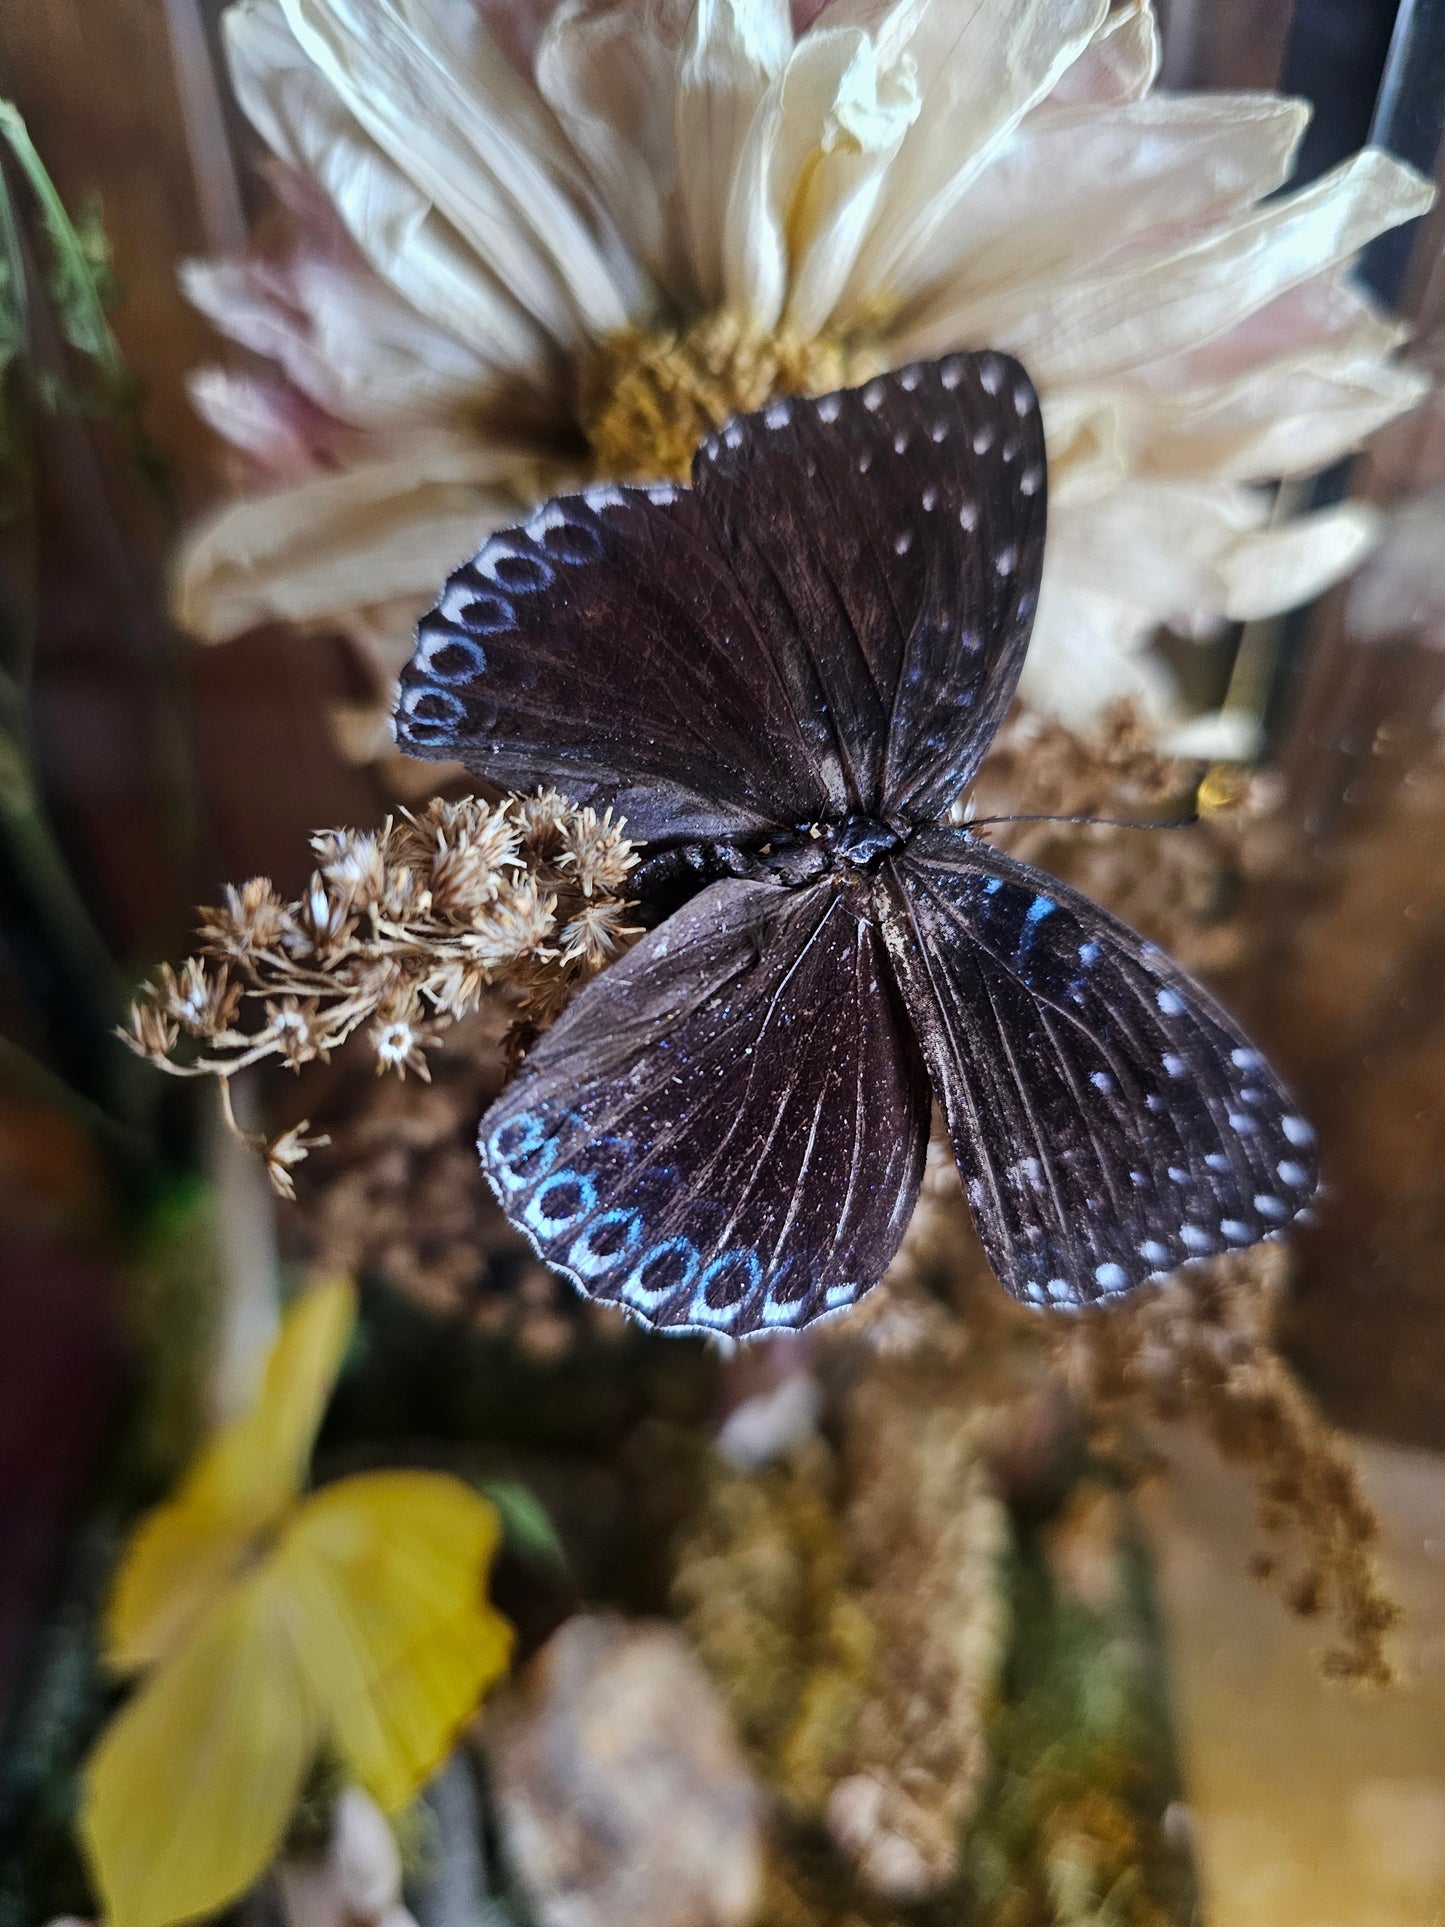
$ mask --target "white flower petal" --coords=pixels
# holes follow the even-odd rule
[[[891,161],[919,109],[909,61],[880,78],[871,41],[857,29],[816,30],[802,39],[756,111],[738,165],[728,209],[724,251],[726,300],[762,328],[774,327],[783,314],[804,333],[822,328],[850,271]]]
[[[360,127],[298,45],[282,15],[279,0],[244,0],[223,15],[232,82],[243,111],[279,159],[315,180],[353,240],[380,276],[424,316],[497,366],[513,371],[535,386],[555,384],[559,376],[545,336],[422,195]]]
[[[471,406],[497,379],[501,370],[428,321],[363,265],[351,270],[323,259],[300,256],[280,267],[256,258],[184,262],[179,275],[188,298],[229,337],[278,362],[297,389],[337,418],[364,427],[413,424]]]
[[[792,280],[786,318],[803,333],[817,332],[826,325],[850,276],[887,179],[887,171],[922,106],[912,60],[906,57],[883,73],[866,38],[860,35],[825,123],[820,153],[794,195],[789,226],[792,243]]]
[[[1060,78],[1049,99],[1037,112],[1089,103],[1104,104],[1142,99],[1153,84],[1159,69],[1161,53],[1152,0],[1127,0],[1127,4],[1111,13],[1080,57]]]
[[[676,299],[691,293],[691,277],[683,245],[677,191],[672,105],[688,0],[564,0],[546,27],[536,58],[536,82],[584,164],[604,206],[611,211],[634,254]]]
[[[1377,540],[1380,523],[1379,513],[1364,503],[1352,502],[1297,518],[1238,542],[1221,565],[1226,587],[1225,613],[1233,620],[1252,620],[1273,615],[1313,598],[1355,569]]]
[[[1031,709],[1086,730],[1111,703],[1128,700],[1148,719],[1160,722],[1172,713],[1173,695],[1168,671],[1144,652],[1148,637],[1135,615],[1109,596],[1046,577],[1019,686],[1020,699]]]
[[[1116,413],[1132,465],[1141,473],[1230,480],[1254,480],[1302,475],[1333,463],[1358,447],[1379,428],[1418,405],[1430,391],[1430,379],[1417,370],[1390,363],[1336,363],[1317,353],[1307,353],[1263,365],[1211,390],[1144,394],[1138,389],[1118,402]]]
[[[292,386],[279,378],[264,378],[245,371],[212,366],[195,369],[187,379],[187,391],[198,415],[224,440],[250,458],[264,474],[276,480],[297,479],[335,461],[345,445],[346,431],[313,408]]]
[[[903,14],[913,23],[906,47],[915,64],[921,95],[921,111],[890,173],[873,228],[848,287],[840,318],[846,322],[876,308],[880,301],[906,298],[929,280],[934,236],[953,206],[1023,115],[1045,97],[1090,41],[1107,12],[1108,0],[931,0],[900,0],[883,18],[871,0],[856,0],[828,13],[830,25],[852,14],[862,26],[872,25],[881,48],[890,48],[899,37],[897,21]]]
[[[539,491],[535,465],[517,452],[451,437],[429,436],[395,448],[382,458],[229,504],[189,532],[178,557],[173,603],[178,622],[205,641],[224,641],[264,623],[334,621],[348,611],[396,596],[430,596],[489,531],[519,517],[520,506]]]
[[[960,340],[985,340],[1019,354],[1040,386],[1100,377],[1183,349],[1222,333],[1291,286],[1351,256],[1374,235],[1426,210],[1434,191],[1414,170],[1379,150],[1366,150],[1319,181],[1287,198],[1276,200],[1199,238],[1145,253],[1074,280],[1028,283],[961,308],[954,319]]]
[[[752,120],[772,80],[782,69],[793,46],[788,0],[697,0],[677,71],[674,134],[679,167],[684,230],[697,291],[705,305],[721,300],[725,284],[724,239],[729,203]]]
[[[1301,281],[1221,334],[1180,353],[1141,363],[1133,378],[1164,393],[1202,388],[1243,375],[1271,360],[1316,354],[1333,366],[1362,368],[1384,361],[1409,337],[1409,326],[1379,310],[1366,292],[1354,284],[1345,265]]]
[[[933,342],[956,345],[958,317],[993,292],[1066,274],[1070,279],[1123,252],[1153,230],[1176,233],[1200,223],[1211,223],[1270,194],[1288,177],[1309,113],[1307,105],[1263,94],[1152,98],[1135,103],[1028,117],[954,206],[934,237],[933,292],[899,325],[907,353],[934,353]]]
[[[1220,563],[1266,518],[1267,500],[1261,492],[1235,486],[1130,480],[1092,502],[1066,508],[1053,515],[1045,561],[1045,581],[1110,598],[1120,609],[1131,611],[1141,636],[1164,622],[1191,633],[1206,633],[1223,620],[1226,585]]]
[[[559,347],[575,350],[586,336],[625,326],[639,293],[615,249],[609,251],[571,193],[571,159],[540,103],[489,41],[469,0],[280,0],[298,41],[359,123]]]

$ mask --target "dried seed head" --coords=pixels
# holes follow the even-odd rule
[[[555,855],[560,848],[562,828],[574,812],[571,804],[555,789],[540,790],[531,796],[512,799],[512,818],[518,830],[523,848],[535,860],[545,860]]]
[[[450,961],[429,973],[420,984],[421,991],[440,1017],[454,1021],[466,1016],[478,1009],[490,980],[488,972],[482,965],[457,960]]]
[[[195,957],[185,960],[178,975],[167,965],[161,966],[153,994],[161,1009],[188,1035],[210,1037],[226,1030],[234,1019],[240,1005],[241,988],[230,983],[226,967],[222,965],[213,979],[208,973],[204,961]]]
[[[436,1043],[439,1037],[439,1026],[423,1021],[419,999],[411,992],[381,1011],[369,1034],[375,1055],[377,1074],[394,1071],[403,1079],[409,1069],[426,1081],[430,1081],[430,1074],[423,1052],[424,1047]]]
[[[626,922],[628,911],[635,906],[612,898],[596,898],[586,903],[564,927],[561,934],[561,958],[566,963],[582,963],[590,971],[599,970],[618,955],[633,939],[642,934],[640,926]]]
[[[271,1141],[265,1146],[264,1161],[268,1178],[276,1194],[290,1203],[295,1200],[295,1192],[291,1169],[305,1158],[311,1150],[330,1145],[330,1134],[306,1135],[311,1120],[304,1119]]]
[[[130,1007],[126,1024],[118,1028],[116,1034],[138,1056],[155,1059],[166,1059],[179,1041],[178,1026],[166,1016],[154,1001],[158,993],[153,986],[146,984]]]
[[[327,1055],[327,1045],[317,1032],[317,1000],[313,998],[303,1002],[294,995],[286,995],[277,1002],[266,1003],[267,1030],[275,1050],[289,1068],[299,1069],[302,1064]]]
[[[281,944],[293,925],[290,907],[278,896],[269,878],[254,877],[241,886],[227,885],[223,906],[202,907],[199,933],[204,949],[223,956],[244,957],[254,952],[273,950]]]
[[[318,833],[311,838],[311,846],[318,860],[319,873],[336,904],[348,910],[368,909],[380,899],[385,877],[385,858],[382,840],[376,833],[338,829]]]
[[[600,817],[590,807],[571,813],[559,832],[562,852],[558,862],[559,869],[573,876],[585,896],[620,888],[635,861],[634,847],[613,822],[610,808]]]
[[[530,955],[551,955],[546,946],[554,925],[557,903],[555,892],[541,888],[530,874],[523,873],[479,916],[465,939],[468,952],[481,964],[494,969]]]

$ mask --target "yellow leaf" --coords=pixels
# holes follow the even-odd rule
[[[259,1396],[253,1410],[224,1427],[203,1449],[174,1496],[147,1516],[130,1540],[111,1594],[105,1628],[108,1662],[128,1672],[152,1663],[168,1653],[253,1553],[257,1538],[275,1526],[297,1497],[323,1412],[355,1322],[355,1288],[343,1278],[307,1290],[288,1310],[270,1357]]]
[[[347,1478],[311,1496],[282,1537],[274,1560],[277,1582],[287,1594],[300,1661],[338,1752],[362,1784],[388,1812],[404,1804],[441,1762],[486,1689],[506,1669],[512,1630],[486,1601],[485,1583],[500,1531],[494,1507],[459,1481],[438,1473],[384,1472]]]
[[[287,1626],[289,1605],[272,1571],[263,1570],[236,1586],[202,1615],[180,1647],[111,1721],[85,1768],[81,1831],[99,1885],[107,1927],[161,1927],[212,1912],[246,1890],[274,1857],[322,1732],[312,1691]]]

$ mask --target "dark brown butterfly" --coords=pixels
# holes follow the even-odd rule
[[[682,904],[573,1001],[481,1123],[481,1156],[509,1216],[578,1287],[661,1327],[743,1335],[799,1325],[856,1301],[884,1272],[914,1209],[935,1093],[991,1265],[1023,1301],[1073,1307],[1113,1296],[1192,1259],[1276,1234],[1316,1190],[1312,1135],[1259,1055],[1220,1008],[1167,957],[1086,899],[944,820],[998,729],[1016,687],[1038,594],[1045,530],[1045,452],[1037,396],[1018,363],[990,352],[916,366],[816,400],[780,400],[730,423],[698,452],[690,489],[598,487],[549,502],[455,573],[420,631],[398,704],[399,743],[516,789],[551,783],[575,801],[612,804],[649,847],[638,889]]]

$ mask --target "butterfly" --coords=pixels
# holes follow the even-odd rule
[[[1318,1184],[1312,1133],[1261,1056],[1222,1009],[1167,956],[1087,899],[947,819],[1011,705],[1037,604],[1045,537],[1046,459],[1038,396],[1016,360],[987,351],[918,364],[817,399],[778,399],[727,424],[697,451],[689,487],[595,487],[548,502],[454,573],[420,630],[397,700],[398,743],[515,789],[550,783],[575,802],[612,806],[647,847],[635,887],[674,908],[627,955],[582,990],[481,1122],[480,1157],[508,1216],[577,1287],[660,1328],[743,1336],[799,1326],[852,1304],[878,1280],[899,1245],[918,1193],[935,1095],[990,1265],[1016,1299],[1072,1308],[1115,1297],[1190,1260],[1273,1237],[1307,1206]]]

